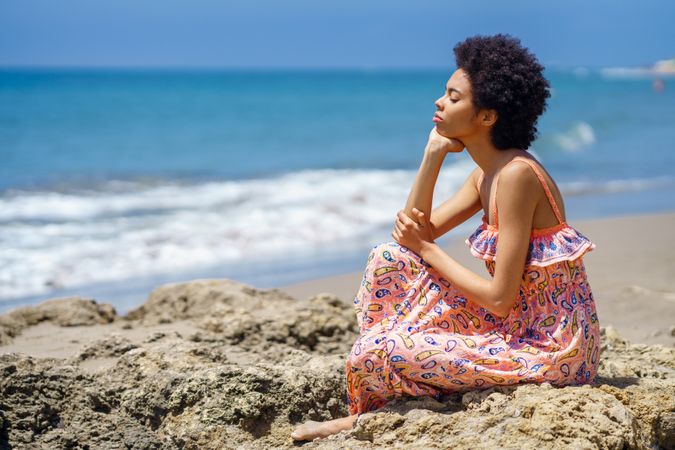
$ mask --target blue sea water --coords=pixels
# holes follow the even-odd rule
[[[452,69],[421,71],[298,71],[3,70],[0,78],[0,310],[66,295],[90,296],[115,304],[121,312],[143,302],[151,288],[158,284],[206,277],[231,278],[260,287],[275,287],[323,275],[361,270],[370,246],[389,239],[396,211],[403,207],[418,168],[435,109],[433,102],[441,94]],[[530,149],[556,180],[565,196],[568,219],[675,209],[675,201],[675,79],[666,79],[664,91],[653,90],[652,79],[608,77],[602,73],[554,70],[546,73],[553,87],[547,110],[538,122],[539,136]],[[466,152],[447,156],[435,189],[434,206],[451,196],[475,165]],[[463,237],[478,223],[475,219],[449,233],[444,239]]]

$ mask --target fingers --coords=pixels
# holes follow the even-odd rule
[[[397,212],[397,217],[395,222],[394,229],[391,234],[394,239],[398,242],[403,235],[406,234],[408,227],[410,227],[413,222],[402,210]]]
[[[426,217],[424,213],[416,208],[412,208],[412,213],[416,220],[412,220],[403,210],[397,211],[396,227],[401,233],[408,229],[417,228],[415,227],[423,228],[427,226],[428,222]]]
[[[400,234],[402,234],[405,230],[405,226],[402,224],[397,220],[394,227],[395,231],[396,231]]]
[[[399,210],[397,214],[397,218],[403,223],[403,225],[409,226],[414,224],[414,222],[403,210]]]
[[[400,241],[402,234],[397,221],[397,223],[394,227],[393,231],[392,231],[391,235],[397,242],[401,242]]]
[[[423,228],[426,224],[427,223],[427,219],[423,212],[416,208],[413,208],[413,213],[417,218],[418,224],[419,222],[419,226]]]
[[[417,208],[413,208],[413,213],[415,214],[419,221],[420,225],[422,225],[426,224],[426,217],[423,212],[418,210]]]
[[[402,210],[397,213],[397,219],[396,223],[399,224],[399,229],[403,230],[407,228],[421,227],[425,227],[427,223],[426,217],[423,212],[419,211],[416,207],[411,210],[413,214],[417,220],[415,222],[402,211]]]

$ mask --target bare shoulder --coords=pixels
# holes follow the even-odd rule
[[[501,169],[499,175],[499,186],[496,193],[496,200],[499,209],[505,208],[518,214],[524,215],[528,215],[533,212],[536,205],[540,200],[542,193],[537,175],[527,163],[519,160],[511,162]]]
[[[511,162],[501,169],[499,175],[500,188],[505,185],[507,190],[510,192],[527,192],[531,194],[538,191],[539,181],[537,176],[533,169],[525,162],[521,160],[516,160]]]

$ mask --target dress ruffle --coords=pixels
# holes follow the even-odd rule
[[[563,222],[549,229],[533,230],[530,240],[529,248],[526,260],[526,265],[545,266],[565,260],[574,260],[595,249],[596,245],[576,229]],[[488,261],[496,261],[496,254],[498,230],[493,226],[484,222],[465,241],[470,248],[471,253],[476,257]]]

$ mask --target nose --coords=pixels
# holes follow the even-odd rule
[[[438,109],[442,109],[440,108],[441,106],[441,101],[443,97],[438,98],[434,103],[435,105]]]

